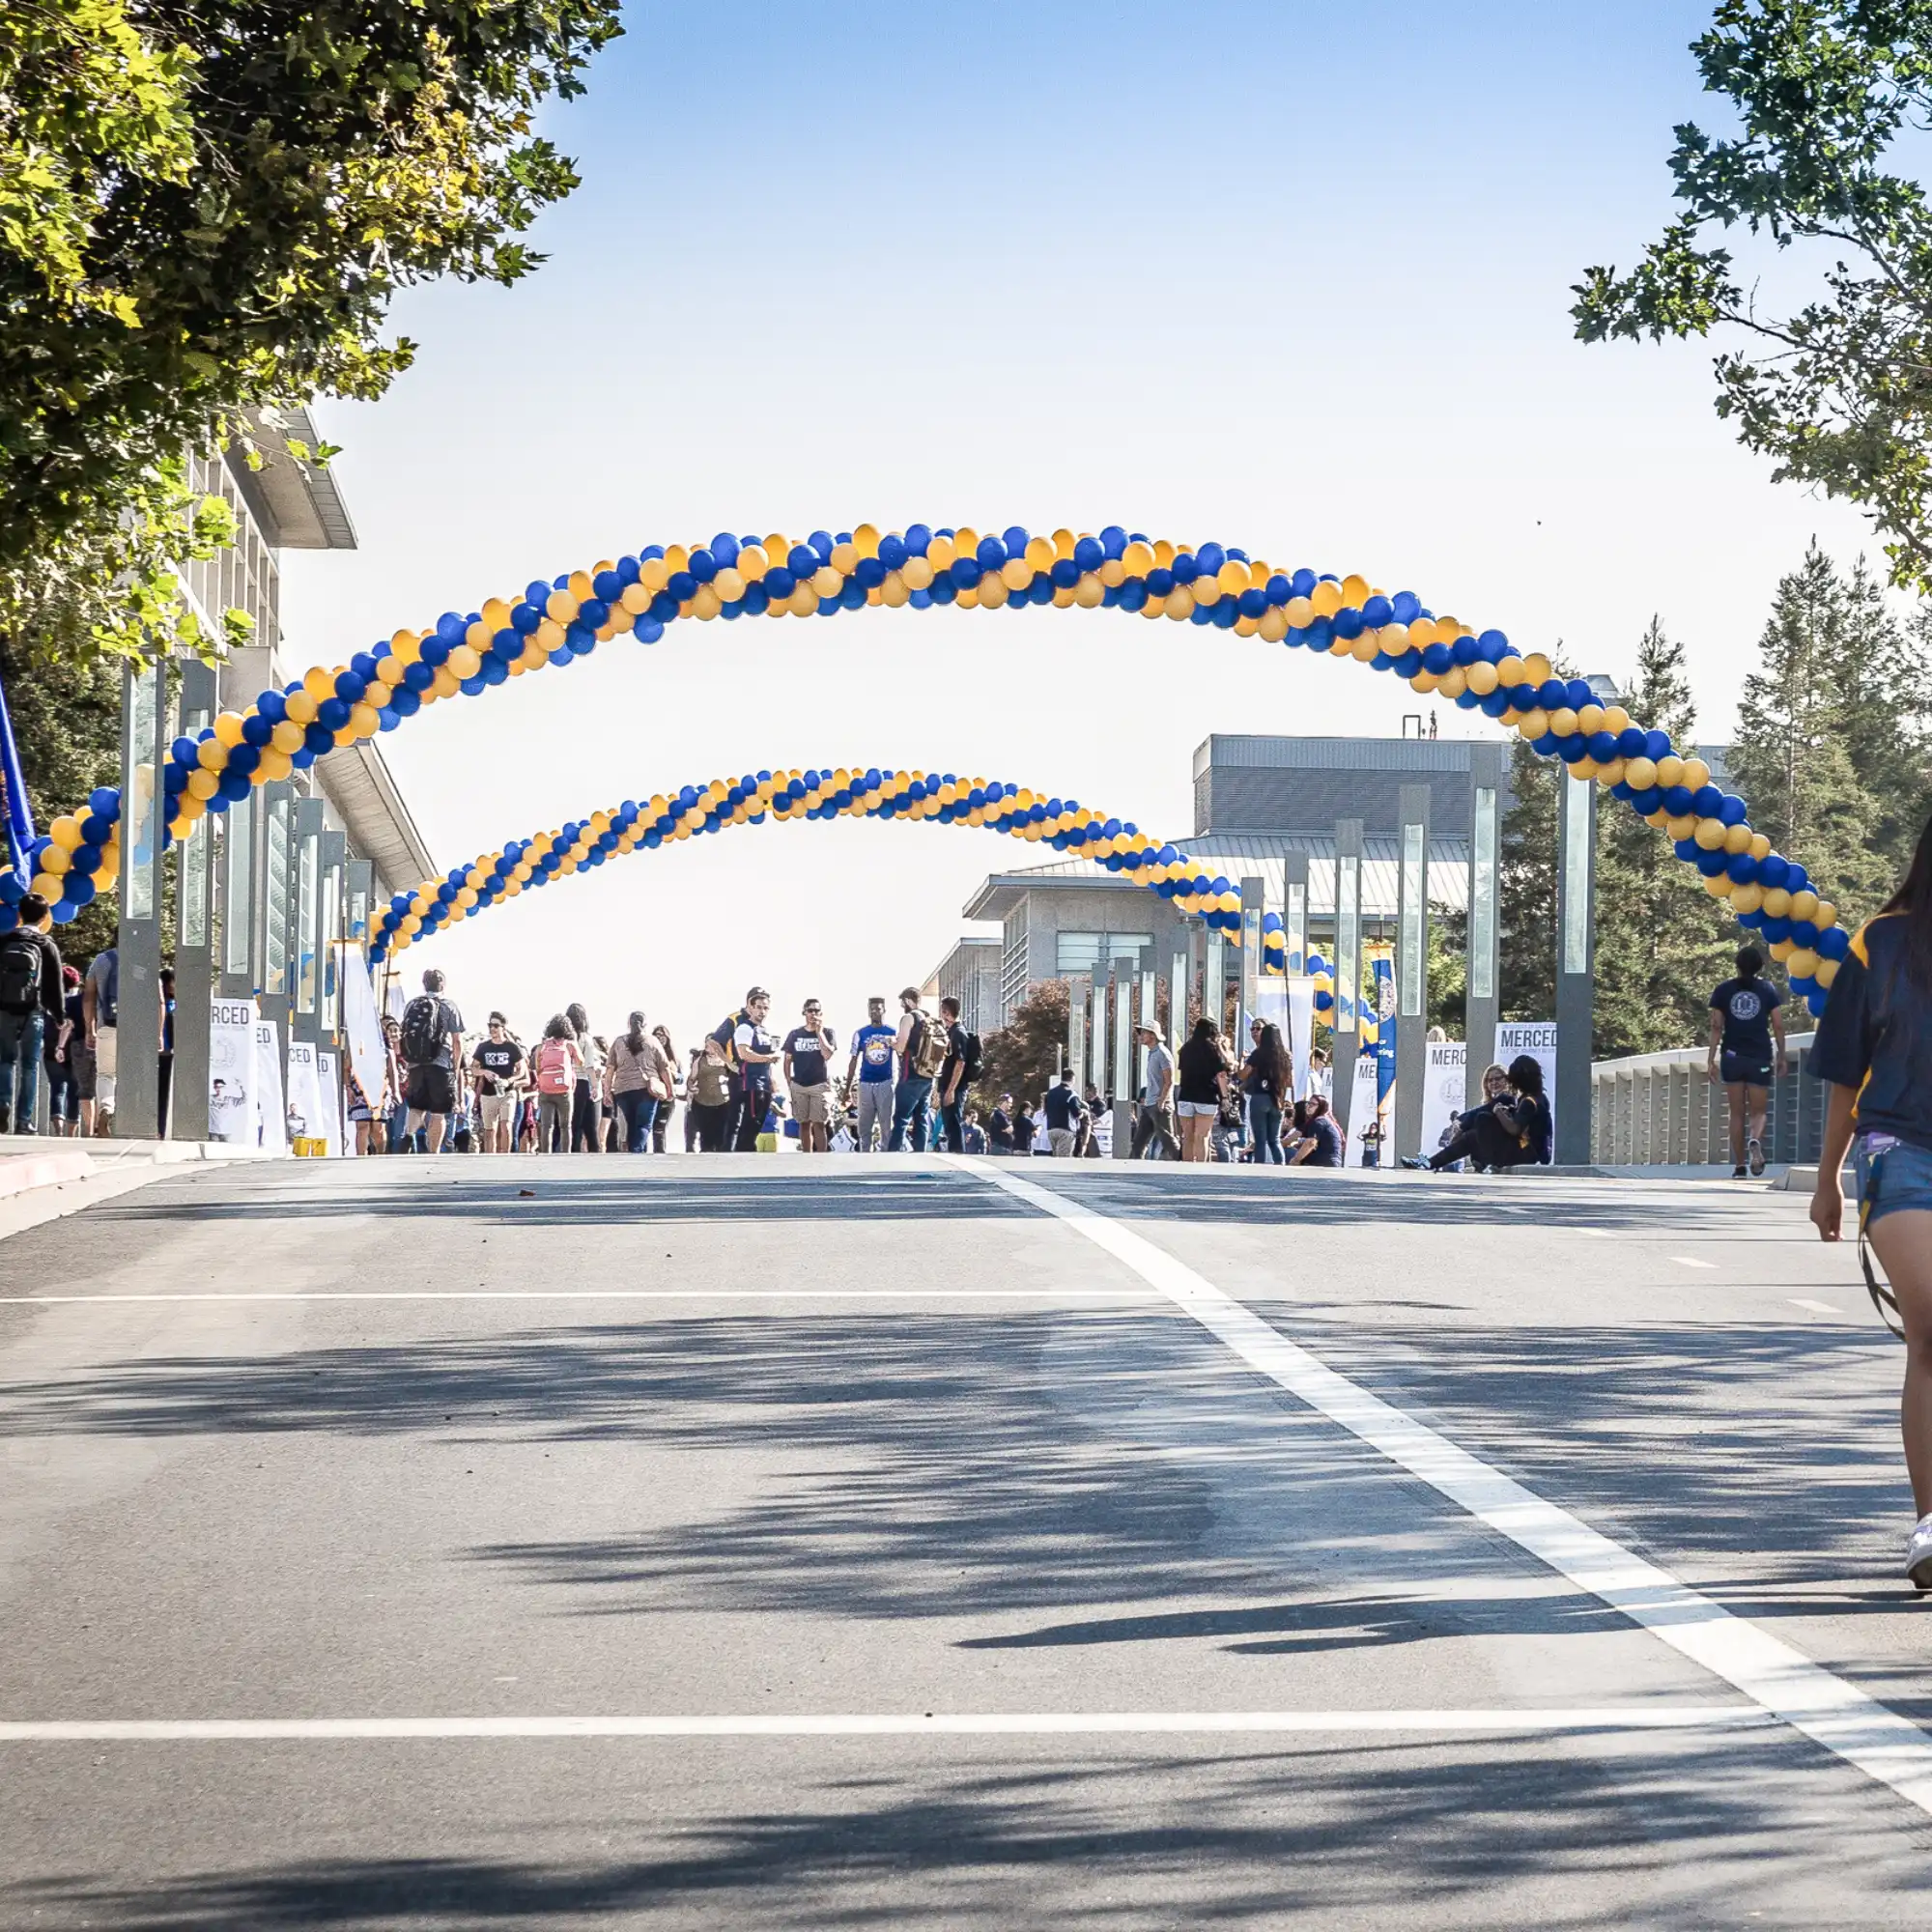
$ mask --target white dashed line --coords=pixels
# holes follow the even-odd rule
[[[1844,1312],[1840,1307],[1820,1300],[1802,1297],[1790,1297],[1791,1305],[1822,1315],[1837,1316]]]
[[[1674,1255],[1667,1258],[1676,1264],[1689,1267],[1706,1269],[1715,1269],[1717,1264],[1697,1258]]]

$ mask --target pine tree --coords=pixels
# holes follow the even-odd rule
[[[1902,876],[1926,815],[1932,765],[1932,672],[1925,656],[1932,639],[1932,614],[1921,609],[1909,634],[1886,606],[1883,584],[1861,556],[1856,562],[1845,593],[1845,622],[1827,665],[1830,697],[1836,714],[1836,735],[1849,758],[1852,773],[1872,805],[1871,844],[1890,880]]]
[[[1601,801],[1597,844],[1594,1053],[1602,1059],[1692,1045],[1701,1036],[1710,987],[1725,976],[1738,934],[1727,914],[1705,893],[1699,876],[1677,859],[1666,837],[1607,797]],[[1638,645],[1634,673],[1625,706],[1648,727],[1664,729],[1679,748],[1693,747],[1695,717],[1682,644],[1669,639],[1655,614]]]
[[[1730,766],[1733,782],[1749,804],[1752,823],[1780,851],[1804,864],[1816,889],[1852,921],[1868,915],[1891,889],[1894,868],[1875,844],[1883,816],[1878,804],[1861,783],[1846,740],[1846,711],[1837,672],[1848,654],[1862,655],[1868,647],[1847,638],[1853,624],[1846,585],[1814,540],[1799,569],[1780,580],[1770,620],[1760,640],[1761,668],[1745,681]]]
[[[1500,983],[1502,1016],[1512,1020],[1548,1021],[1554,1017],[1558,833],[1556,786],[1570,781],[1519,737],[1512,745],[1510,786],[1512,801],[1501,827],[1498,886],[1501,963]]]

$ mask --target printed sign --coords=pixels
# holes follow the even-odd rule
[[[1372,1164],[1368,1156],[1372,1149],[1386,1145],[1392,1151],[1392,1139],[1384,1143],[1380,1138],[1378,1100],[1378,1069],[1376,1056],[1372,1051],[1358,1055],[1355,1063],[1350,1110],[1350,1124],[1345,1154],[1345,1166],[1365,1167]],[[1378,1155],[1374,1165],[1388,1164]]]
[[[1307,1097],[1312,1091],[1311,1061],[1313,1046],[1314,1000],[1315,985],[1312,978],[1293,977],[1286,980],[1288,1022],[1286,1032],[1293,1066],[1293,1094],[1297,1099]]]
[[[1554,1144],[1556,1062],[1558,1030],[1555,1022],[1500,1022],[1496,1029],[1494,1060],[1506,1067],[1520,1055],[1526,1054],[1537,1060],[1543,1070],[1546,1097],[1549,1105],[1552,1127],[1552,1156]]]
[[[321,1090],[322,1104],[319,1129],[327,1144],[327,1158],[341,1157],[346,1151],[348,1138],[346,1132],[343,1087],[338,1070],[338,1056],[331,1050],[318,1049],[316,1055],[317,1077]]]
[[[1421,1121],[1420,1153],[1431,1156],[1455,1137],[1457,1117],[1465,1105],[1466,1043],[1458,1041],[1427,1041]]]
[[[256,1020],[254,1067],[255,1079],[254,1115],[257,1145],[270,1153],[282,1156],[289,1152],[277,1031],[274,1021]]]
[[[253,1000],[215,1000],[211,1003],[209,1126],[210,1140],[242,1146],[257,1145],[254,1111],[255,1079],[255,1034],[258,1018]]]
[[[317,1048],[310,1042],[292,1039],[289,1044],[286,1111],[287,1132],[291,1142],[301,1140],[326,1140],[327,1122],[317,1061]]]

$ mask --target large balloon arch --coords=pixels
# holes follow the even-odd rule
[[[1114,609],[1220,629],[1357,662],[1506,724],[1577,781],[1594,781],[1663,833],[1744,924],[1758,929],[1813,1012],[1820,1010],[1850,938],[1804,870],[1749,826],[1745,801],[1715,786],[1707,764],[1597,697],[1585,680],[1560,678],[1548,658],[1428,610],[1413,592],[1383,593],[1363,579],[1284,570],[1219,544],[1175,545],[1111,526],[1094,535],[912,527],[883,534],[864,524],[847,534],[716,536],[707,545],[645,549],[439,619],[427,632],[403,631],[333,668],[319,667],[174,745],[162,773],[169,837],[333,749],[395,728],[428,705],[578,660],[623,633],[652,645],[673,621],[834,615],[869,607]],[[756,773],[596,816],[572,830],[501,851],[393,899],[384,920],[390,939],[415,938],[524,883],[601,862],[629,835],[644,845],[806,804],[805,816],[884,808],[887,779],[907,781],[895,799],[985,823],[989,790],[941,778],[845,770],[829,773]],[[1069,800],[1033,797],[1020,834],[1125,872],[1239,943],[1238,898],[1163,840]],[[30,843],[31,875],[0,871],[0,931],[16,923],[15,904],[31,887],[66,921],[118,879],[120,793],[103,787]],[[1020,793],[989,802],[1002,830],[1013,830]]]

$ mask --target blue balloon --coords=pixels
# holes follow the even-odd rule
[[[1484,661],[1498,664],[1511,653],[1506,635],[1494,628],[1482,633],[1478,639],[1479,651]]]
[[[1546,680],[1536,689],[1535,696],[1537,706],[1547,711],[1570,707],[1569,688],[1565,680],[1552,677]]]
[[[887,535],[880,540],[877,559],[887,570],[895,571],[901,568],[910,554],[903,538],[897,535]]]
[[[1848,956],[1850,949],[1850,935],[1840,926],[1833,925],[1819,934],[1816,949],[1824,958],[1842,959]]]
[[[1688,786],[1677,784],[1662,789],[1662,807],[1670,816],[1680,817],[1690,814],[1693,808],[1693,795]]]
[[[1667,733],[1657,728],[1646,732],[1645,753],[1654,761],[1669,755],[1671,752],[1671,743]]]
[[[1767,890],[1783,888],[1788,889],[1788,881],[1791,868],[1789,863],[1779,854],[1773,852],[1760,861],[1759,879]]]
[[[1640,727],[1632,724],[1616,736],[1617,753],[1627,759],[1648,755],[1647,741],[1648,734]]]
[[[1700,817],[1717,816],[1723,803],[1723,792],[1714,784],[1707,783],[1695,789],[1691,796],[1690,809]]]
[[[1364,624],[1369,628],[1379,629],[1394,621],[1393,603],[1385,596],[1378,594],[1368,598],[1361,608],[1361,613]]]
[[[1202,573],[1198,556],[1184,553],[1176,556],[1169,568],[1174,583],[1190,584],[1197,581]]]
[[[1419,616],[1422,609],[1420,601],[1414,593],[1406,590],[1398,593],[1392,601],[1391,607],[1393,620],[1406,625],[1415,622]]]
[[[1780,943],[1789,938],[1791,922],[1788,918],[1765,916],[1761,922],[1761,929],[1767,942],[1774,945]]]
[[[1107,554],[1100,543],[1090,537],[1082,537],[1076,541],[1072,559],[1080,573],[1096,572],[1107,559]]]
[[[927,554],[933,535],[931,527],[923,524],[917,523],[908,527],[903,537],[908,555],[923,556]]]

